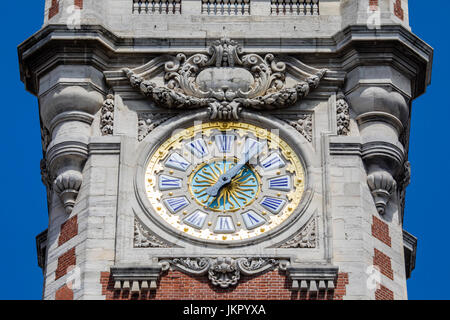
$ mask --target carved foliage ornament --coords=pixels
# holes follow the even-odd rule
[[[286,73],[287,65],[294,63],[301,68],[306,66],[291,58],[288,63],[277,60],[272,54],[268,54],[263,57],[256,54],[243,54],[243,50],[235,40],[223,39],[214,42],[208,49],[207,54],[199,53],[188,57],[181,53],[174,57],[168,57],[164,65],[164,86],[159,86],[150,79],[146,79],[147,75],[152,72],[142,67],[133,70],[123,69],[132,86],[151,99],[156,105],[167,108],[189,109],[202,108],[208,108],[211,120],[237,120],[243,108],[251,108],[263,110],[291,106],[309,94],[311,90],[316,89],[327,70],[319,70],[308,67],[309,72],[314,69],[314,73],[302,72],[303,79],[290,88],[286,88]],[[150,62],[146,65],[151,66],[157,64]]]
[[[236,285],[240,279],[241,275],[253,275],[257,274],[278,268],[285,270],[288,265],[288,262],[284,260],[256,257],[258,258],[244,258],[219,257],[215,258],[177,258],[161,261],[161,263],[166,265],[167,269],[170,265],[174,266],[184,272],[195,275],[202,275],[207,274],[209,279],[213,285],[225,288]]]
[[[108,94],[104,102],[103,103],[101,111],[101,121],[100,126],[102,134],[103,135],[112,135],[113,133],[114,117],[114,95],[110,94]]]
[[[291,239],[279,246],[279,248],[317,248],[317,230],[316,219],[313,219],[296,235]]]
[[[138,119],[138,141],[140,141],[144,140],[146,136],[162,123],[174,116],[172,114],[160,113],[140,113]]]
[[[350,121],[349,106],[344,94],[341,91],[337,96],[336,106],[337,108],[337,131],[338,135],[347,135],[350,131]]]
[[[171,248],[175,246],[164,241],[151,232],[148,228],[143,225],[139,220],[135,219],[134,224],[134,248]]]

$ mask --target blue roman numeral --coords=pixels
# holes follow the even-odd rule
[[[202,228],[206,219],[207,214],[200,211],[196,211],[196,212],[188,216],[184,221],[187,224],[193,227],[200,229]]]
[[[286,201],[277,198],[265,197],[261,203],[261,205],[267,209],[271,212],[275,214],[279,213]]]
[[[232,148],[234,140],[234,136],[232,135],[217,135],[216,137],[215,135],[216,144],[220,152],[224,153],[228,153],[232,151]]]
[[[291,181],[290,177],[286,175],[287,176],[276,177],[278,178],[273,178],[269,180],[269,188],[271,189],[285,191],[289,191],[291,188]]]
[[[242,216],[244,222],[248,230],[249,229],[250,230],[258,227],[262,225],[266,222],[264,218],[255,212],[251,210],[250,211],[243,213]]]
[[[225,216],[219,216],[216,224],[216,228],[215,228],[214,232],[219,233],[231,233],[235,231],[235,228],[231,217]]]
[[[169,209],[171,212],[175,213],[187,206],[190,204],[186,198],[187,197],[177,197],[175,198],[166,199],[165,201],[166,205]]]
[[[284,162],[278,154],[274,153],[261,162],[261,166],[267,171],[283,167],[285,164]]]
[[[180,155],[177,153],[173,153],[167,160],[165,164],[168,167],[184,171],[189,167],[190,163]]]
[[[194,155],[200,158],[204,157],[205,156],[209,153],[206,145],[203,139],[201,138],[199,139],[198,139],[188,143],[187,146]]]
[[[178,189],[182,187],[182,180],[178,178],[174,178],[169,176],[163,175],[161,175],[159,181],[159,189],[163,191],[165,190]]]

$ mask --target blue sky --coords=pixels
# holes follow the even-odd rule
[[[43,19],[44,0],[30,0],[25,3],[21,1],[3,1],[2,8],[4,12],[2,46],[2,73],[1,82],[3,103],[2,112],[3,151],[0,160],[3,180],[0,186],[2,227],[0,238],[2,245],[0,272],[3,276],[0,287],[0,299],[40,299],[42,290],[42,273],[37,265],[35,236],[47,227],[46,191],[41,182],[39,162],[42,157],[37,99],[25,91],[20,79],[16,47],[41,27]],[[446,244],[450,215],[448,207],[450,174],[445,164],[449,156],[447,137],[450,117],[449,99],[442,94],[448,91],[449,58],[450,46],[447,28],[442,21],[447,21],[450,10],[450,1],[440,0],[428,1],[410,0],[410,21],[414,33],[431,45],[435,50],[432,83],[427,92],[413,103],[410,151],[410,159],[412,166],[412,182],[408,189],[405,216],[405,229],[419,238],[416,269],[408,283],[409,299],[450,299],[450,258]]]

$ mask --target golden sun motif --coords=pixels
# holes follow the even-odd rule
[[[230,170],[238,160],[234,158],[230,160],[224,159],[216,159],[207,164],[202,164],[194,170],[189,181],[189,190],[193,196],[200,205],[205,206],[214,211],[221,212],[233,212],[251,205],[257,198],[260,191],[260,186],[261,182],[258,173],[249,165],[245,166],[231,181],[228,185],[224,186],[216,197],[212,197],[206,193],[207,188],[212,186],[219,180],[220,176]]]

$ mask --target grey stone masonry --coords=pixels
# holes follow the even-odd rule
[[[115,290],[160,290],[159,280],[163,274],[175,270],[209,279],[213,285],[222,287],[239,286],[241,274],[256,276],[272,270],[283,272],[290,283],[290,290],[303,292],[334,291],[341,275],[348,276],[344,299],[376,299],[377,284],[391,290],[395,299],[407,299],[406,281],[414,268],[417,239],[403,230],[405,192],[410,180],[411,167],[408,158],[411,111],[414,99],[424,93],[431,80],[433,49],[410,31],[408,1],[379,0],[377,6],[369,6],[369,0],[230,1],[194,0],[152,1],[116,0],[83,0],[81,9],[68,0],[57,2],[46,0],[44,27],[18,47],[21,78],[26,88],[38,98],[43,146],[42,177],[48,191],[49,228],[37,237],[38,261],[44,272],[44,299],[56,299],[58,290],[71,282],[74,300],[106,299],[101,277],[111,275]],[[298,205],[280,227],[255,238],[234,243],[201,241],[167,226],[150,202],[144,179],[151,156],[172,133],[201,122],[226,122],[231,120],[276,131],[299,158],[304,171],[304,191]],[[62,225],[76,215],[77,232],[59,243]],[[271,191],[263,184],[261,193]]]

